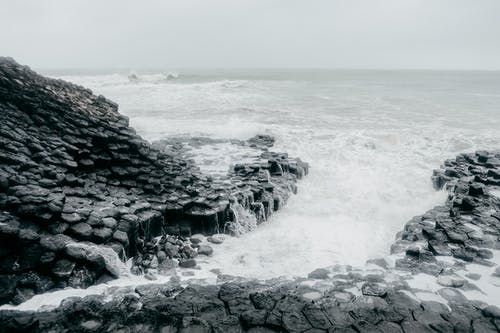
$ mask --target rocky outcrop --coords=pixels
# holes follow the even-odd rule
[[[171,140],[151,145],[135,134],[113,103],[83,88],[65,82],[42,77],[9,59],[0,59],[0,302],[20,303],[38,293],[67,286],[84,287],[121,275],[119,258],[134,256],[134,271],[139,274],[172,269],[177,265],[188,268],[196,267],[196,256],[210,256],[223,237],[211,234],[222,232],[237,233],[242,214],[258,224],[277,210],[296,189],[295,181],[308,173],[308,164],[268,150],[274,143],[270,136],[260,136],[231,144],[256,148],[260,153],[254,162],[234,165],[226,175],[216,177],[202,172],[188,156],[182,141]],[[217,285],[181,284],[174,274],[167,284],[117,288],[110,294],[68,298],[55,309],[36,312],[0,310],[0,332],[312,332],[500,332],[500,308],[483,302],[468,300],[466,292],[482,290],[471,282],[482,277],[466,268],[475,263],[491,269],[493,278],[500,277],[494,251],[500,249],[500,152],[477,152],[458,156],[433,173],[435,188],[445,187],[449,193],[447,203],[407,222],[390,249],[396,260],[394,268],[384,259],[369,260],[367,268],[360,269],[344,266],[316,269],[306,279],[254,281],[220,275]],[[438,288],[434,293],[411,286],[413,278],[421,273],[434,277]],[[429,292],[441,302],[422,299],[422,292]]]
[[[41,76],[8,58],[0,58],[0,302],[20,303],[37,293],[68,286],[84,287],[116,277],[120,272],[112,263],[110,248],[122,259],[140,254],[157,253],[153,238],[170,234],[178,238],[181,243],[193,233],[211,234],[231,230],[225,227],[236,221],[232,206],[239,205],[261,220],[277,209],[290,192],[296,191],[295,181],[307,172],[307,164],[267,150],[271,139],[267,137],[254,138],[248,144],[266,141],[260,164],[238,166],[228,177],[229,181],[217,180],[201,173],[195,164],[158,147],[154,148],[130,128],[126,117],[118,113],[116,104],[82,87],[70,83]]]
[[[220,275],[218,284],[201,286],[196,284],[181,286],[176,278],[165,284],[142,286],[117,290],[112,297],[100,295],[66,299],[56,310],[37,312],[0,311],[0,332],[43,332],[129,332],[133,331],[154,332],[394,332],[500,332],[500,308],[483,302],[469,300],[465,294],[471,290],[482,291],[454,273],[471,263],[494,267],[491,249],[497,249],[500,221],[498,217],[499,203],[496,190],[499,184],[497,174],[499,153],[479,153],[459,155],[455,160],[446,161],[442,170],[435,170],[433,178],[436,187],[446,186],[450,194],[446,204],[412,219],[398,235],[392,247],[393,255],[397,257],[395,268],[384,259],[369,260],[365,269],[342,266],[317,269],[309,274],[308,279],[255,281]],[[436,277],[437,291],[424,290],[411,286],[414,275],[421,273]],[[159,241],[166,253],[177,240],[173,235]],[[195,248],[204,242],[203,236],[194,235],[189,242]],[[480,278],[471,270],[467,275],[472,280]],[[453,258],[454,263],[440,258]]]
[[[442,288],[442,294],[449,304],[439,303],[435,301],[419,301],[402,279],[389,284],[390,277],[378,270],[364,272],[352,270],[331,272],[329,281],[316,280],[285,282],[230,281],[216,285],[194,285],[183,287],[173,284],[141,286],[134,289],[123,290],[107,303],[100,295],[66,299],[59,308],[48,312],[22,312],[0,311],[0,332],[214,332],[364,332],[368,333],[381,332],[417,333],[426,332],[497,332],[500,328],[500,308],[470,301],[450,288]]]
[[[414,218],[406,224],[404,230],[398,234],[397,240],[392,246],[392,253],[403,255],[396,263],[396,267],[414,272],[423,272],[447,279],[454,276],[454,268],[441,262],[444,257],[451,257],[458,260],[455,264],[455,268],[460,268],[471,263],[492,267],[498,264],[490,260],[495,256],[492,250],[500,250],[500,191],[500,153],[479,151],[471,154],[462,154],[453,160],[449,160],[444,163],[443,169],[434,171],[433,181],[437,189],[445,186],[449,193],[446,205],[436,207],[422,215]]]

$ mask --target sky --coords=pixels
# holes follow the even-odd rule
[[[355,68],[390,69],[500,69],[500,0],[203,0],[0,0],[0,55],[13,57],[19,62],[41,69],[74,68]]]

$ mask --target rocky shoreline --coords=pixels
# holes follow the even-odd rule
[[[202,172],[190,157],[190,147],[215,143],[207,139],[172,139],[151,145],[136,135],[113,103],[82,88],[63,82],[44,78],[4,57],[0,62],[0,137],[3,141],[0,150],[0,220],[1,301],[17,304],[38,293],[68,286],[84,287],[118,277],[116,258],[133,258],[133,270],[139,275],[176,267],[196,267],[196,255],[210,255],[220,240],[219,232],[238,233],[239,208],[250,214],[255,224],[262,222],[283,204],[291,193],[296,192],[296,181],[308,172],[307,164],[281,153],[269,152],[274,140],[266,135],[231,143],[261,151],[256,161],[235,165],[226,176],[214,177]],[[497,299],[500,275],[500,152],[480,151],[449,160],[431,176],[436,189],[445,188],[449,194],[444,204],[408,221],[391,246],[391,257],[368,260],[366,267],[336,266],[316,269],[306,279],[258,281],[219,274],[216,285],[170,278],[169,282],[131,287],[117,287],[110,294],[67,298],[55,309],[36,311],[0,310],[0,332],[312,332],[500,332],[500,309],[489,301]]]
[[[491,268],[491,277],[499,280],[499,263],[494,261],[494,251],[499,249],[499,218],[500,202],[497,191],[499,185],[500,153],[478,152],[460,155],[454,160],[445,161],[443,169],[434,171],[433,179],[437,188],[445,185],[449,193],[447,203],[411,220],[397,236],[392,248],[395,264],[391,264],[389,258],[370,260],[364,269],[340,266],[317,269],[304,279],[259,281],[220,275],[216,285],[201,285],[195,282],[182,284],[175,279],[163,284],[117,289],[112,296],[95,295],[65,299],[57,309],[38,312],[0,311],[1,330],[8,332],[30,331],[75,332],[268,332],[498,332],[500,328],[500,309],[486,302],[467,298],[468,291],[482,291],[474,282],[489,277],[479,275],[470,265],[479,265]],[[413,283],[421,273],[438,287],[435,291],[420,288]]]
[[[267,136],[258,136],[240,144],[254,147],[260,155],[255,163],[236,165],[226,177],[214,178],[201,172],[194,162],[158,145],[153,146],[139,136],[128,125],[128,119],[117,112],[117,105],[102,96],[96,96],[89,90],[64,81],[46,78],[8,58],[0,59],[0,303],[22,303],[36,294],[67,287],[85,288],[91,285],[108,281],[120,275],[119,259],[134,258],[134,273],[147,273],[150,268],[197,265],[194,258],[199,252],[188,238],[194,234],[234,233],[238,231],[238,214],[236,206],[254,217],[258,224],[282,206],[290,193],[297,192],[296,181],[307,173],[309,165],[286,154],[269,151],[274,139]]]

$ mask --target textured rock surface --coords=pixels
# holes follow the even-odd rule
[[[265,136],[253,138],[248,144],[262,145],[262,164],[249,166],[241,165],[228,176],[229,182],[215,181],[209,175],[201,174],[194,163],[159,148],[154,148],[139,136],[128,125],[128,119],[118,113],[116,104],[101,96],[94,95],[90,90],[59,80],[45,78],[7,58],[0,58],[0,279],[5,282],[0,285],[0,303],[29,298],[30,295],[68,286],[85,287],[94,283],[102,276],[113,275],[99,251],[91,255],[77,255],[68,248],[69,244],[87,242],[111,248],[123,258],[140,254],[142,263],[152,262],[143,259],[156,245],[150,243],[154,237],[172,233],[181,242],[192,233],[212,234],[232,230],[225,227],[236,222],[232,206],[237,203],[261,220],[280,207],[274,201],[284,202],[288,194],[296,191],[295,181],[307,172],[307,164],[267,150],[273,139]],[[271,172],[278,166],[282,169],[281,173]]]
[[[219,285],[178,287],[172,284],[142,286],[132,290],[124,290],[111,301],[105,303],[102,296],[90,296],[65,300],[60,307],[50,312],[24,313],[5,311],[0,312],[0,332],[134,332],[343,332],[498,332],[500,323],[500,308],[462,299],[458,301],[451,298],[447,305],[433,301],[418,301],[405,283],[394,283],[385,290],[380,282],[372,282],[377,278],[387,278],[383,273],[374,271],[364,275],[360,271],[333,272],[333,283],[319,282],[311,285],[310,281],[280,282],[226,282]],[[363,294],[355,285],[362,285]]]
[[[183,158],[182,149],[171,143],[151,147],[131,130],[112,102],[74,85],[41,77],[8,59],[0,59],[0,223],[0,301],[18,304],[43,291],[67,286],[86,287],[101,279],[119,275],[106,250],[134,257],[134,269],[150,278],[148,270],[169,271],[178,263],[183,267],[196,267],[196,256],[212,254],[209,245],[224,242],[220,234],[209,237],[195,233],[211,234],[221,231],[234,232],[238,206],[250,212],[258,222],[265,220],[296,189],[294,181],[307,173],[307,164],[267,150],[273,143],[272,137],[260,136],[239,144],[262,148],[261,162],[234,166],[225,179],[217,179],[201,173],[192,162]],[[497,190],[500,185],[500,154],[493,152],[475,152],[445,162],[442,170],[435,171],[433,179],[437,188],[446,187],[450,194],[446,204],[412,219],[398,235],[391,249],[397,260],[394,268],[382,259],[371,260],[369,269],[354,269],[348,266],[317,269],[304,280],[258,282],[219,275],[219,285],[180,285],[177,278],[166,284],[114,289],[113,294],[68,298],[56,309],[37,312],[0,311],[0,332],[335,332],[500,332],[500,308],[466,298],[466,292],[477,287],[470,282],[482,278],[472,271],[463,276],[458,273],[472,263],[492,268],[492,277],[497,279],[500,273],[492,251],[500,249],[500,203]],[[422,273],[435,277],[440,302],[419,299],[420,289],[410,287],[413,276]]]
[[[435,207],[421,216],[415,217],[406,224],[403,231],[398,234],[397,240],[392,246],[392,253],[404,255],[396,263],[397,268],[408,270],[414,273],[423,272],[437,276],[451,275],[454,268],[441,262],[444,257],[451,257],[455,259],[455,268],[461,268],[471,263],[494,267],[497,263],[490,260],[495,256],[492,250],[500,250],[500,199],[499,195],[500,177],[500,153],[480,151],[472,154],[462,154],[453,160],[447,160],[444,164],[443,169],[434,171],[433,182],[438,189],[445,186],[449,193],[446,205]],[[456,279],[453,283],[448,276],[440,279],[456,284]]]

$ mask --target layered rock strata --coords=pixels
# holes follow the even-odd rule
[[[308,172],[307,164],[283,154],[269,152],[267,143],[273,140],[266,136],[253,138],[248,144],[263,143],[260,164],[238,166],[223,180],[204,175],[195,164],[158,147],[154,148],[131,128],[126,117],[118,113],[117,105],[102,96],[96,96],[89,90],[70,83],[41,76],[8,58],[0,58],[0,303],[10,302],[17,304],[38,293],[69,286],[84,287],[116,277],[120,274],[113,257],[114,251],[123,259],[148,252],[157,245],[151,242],[156,237],[171,234],[182,242],[193,233],[210,234],[233,230],[229,227],[237,222],[232,206],[237,204],[247,210],[261,221],[279,207],[296,188],[295,181]]]

